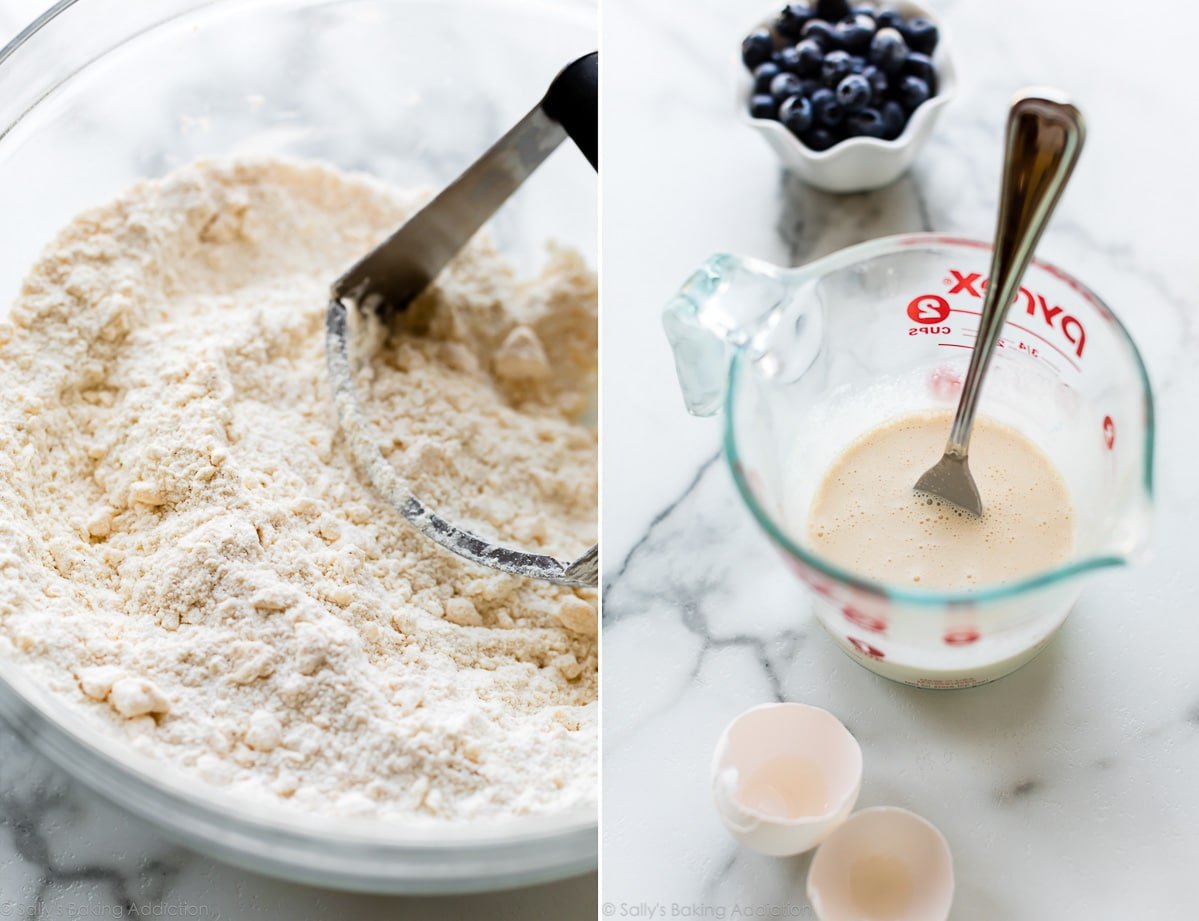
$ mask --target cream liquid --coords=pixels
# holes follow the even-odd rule
[[[957,510],[946,503],[915,492],[912,484],[940,458],[953,417],[948,412],[914,414],[871,430],[850,445],[828,469],[812,503],[808,521],[808,540],[815,551],[839,566],[878,581],[937,589],[960,589],[1009,582],[1064,562],[1073,554],[1074,518],[1068,487],[1050,461],[1032,442],[1010,427],[981,417],[976,420],[970,447],[970,467],[983,500],[984,513],[979,519]]]
[[[911,903],[913,891],[912,881],[903,862],[893,856],[875,855],[855,862],[849,871],[850,895],[855,908],[872,921],[889,921],[903,917]]]
[[[778,756],[767,761],[749,775],[738,788],[737,799],[741,805],[762,815],[779,818],[794,819],[823,814],[828,808],[827,786],[823,773],[813,761],[793,756]]]

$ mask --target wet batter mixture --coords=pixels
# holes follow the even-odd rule
[[[914,492],[913,483],[941,456],[952,419],[951,412],[919,413],[881,426],[860,437],[835,460],[818,489],[809,513],[808,536],[812,549],[835,564],[881,582],[938,589],[968,588],[1009,582],[1056,565],[1071,557],[1074,541],[1074,514],[1068,488],[1057,470],[1039,448],[1014,429],[983,417],[977,418],[970,446],[970,466],[984,503],[984,516],[973,517],[938,499]]]

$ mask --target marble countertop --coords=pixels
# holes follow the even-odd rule
[[[523,921],[532,917],[590,921],[596,916],[596,874],[536,887],[483,895],[417,898],[382,897],[341,893],[269,879],[211,860],[162,838],[147,823],[109,805],[44,759],[7,729],[0,729],[0,919],[35,919],[163,917],[212,921],[239,919],[258,921],[325,921],[344,917],[369,921],[407,917],[444,921],[484,918]]]
[[[552,918],[567,921],[589,921],[596,916],[597,877],[594,873],[548,885],[494,894],[432,898],[393,898],[345,894],[272,880],[211,860],[160,837],[148,824],[109,805],[44,759],[9,730],[0,727],[0,919],[34,919],[153,917],[271,921],[324,921],[336,918],[374,919],[415,918],[443,921],[482,918],[507,919]],[[48,0],[0,0],[0,45],[7,41],[48,6]]]
[[[1192,458],[1199,445],[1193,422],[1199,391],[1195,250],[1199,196],[1192,155],[1199,137],[1182,67],[1199,10],[1175,5],[1172,26],[1104,12],[1092,1],[930,2],[951,31],[961,86],[910,176],[875,194],[839,197],[816,192],[784,174],[769,148],[732,113],[731,59],[755,9],[721,0],[676,4],[605,0],[604,199],[604,770],[602,895],[604,917],[814,917],[803,893],[808,859],[770,859],[739,848],[721,826],[709,801],[708,766],[717,735],[735,714],[762,701],[793,700],[829,707],[851,727],[866,752],[861,806],[898,804],[928,817],[944,831],[956,856],[958,921],[1195,917],[1189,885],[1199,858],[1199,681],[1193,524],[1199,505]],[[1093,579],[1063,631],[1036,661],[1002,681],[969,691],[922,691],[890,683],[853,664],[809,618],[810,599],[751,521],[717,452],[718,423],[685,414],[658,316],[660,307],[706,256],[726,250],[794,266],[854,242],[901,231],[932,229],[985,237],[992,231],[1006,102],[1014,90],[1034,82],[1070,89],[1089,116],[1088,149],[1039,253],[1077,273],[1117,309],[1142,349],[1153,377],[1159,418],[1158,501],[1152,558]]]

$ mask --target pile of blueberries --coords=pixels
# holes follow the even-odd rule
[[[914,110],[937,93],[937,74],[931,58],[939,38],[936,25],[922,18],[905,19],[897,10],[850,4],[849,0],[816,0],[811,4],[787,4],[769,29],[756,30],[742,42],[742,60],[753,75],[754,87],[749,106],[752,117],[778,120],[812,150],[823,151],[850,137],[870,137],[892,140],[900,135]]]

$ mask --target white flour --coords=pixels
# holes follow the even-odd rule
[[[349,459],[327,390],[322,321],[329,282],[420,205],[423,198],[318,165],[258,161],[193,165],[79,217],[51,244],[31,273],[0,340],[0,648],[47,686],[146,753],[216,784],[280,798],[309,811],[452,820],[552,811],[595,799],[596,779],[595,595],[511,577],[467,564],[419,536],[377,497]],[[519,546],[573,559],[595,539],[596,448],[593,429],[573,421],[590,406],[594,386],[596,294],[594,277],[572,252],[553,251],[543,276],[523,284],[487,244],[479,241],[462,254],[407,318],[415,332],[395,335],[360,381],[360,396],[376,424],[392,438],[392,459],[436,510]]]

